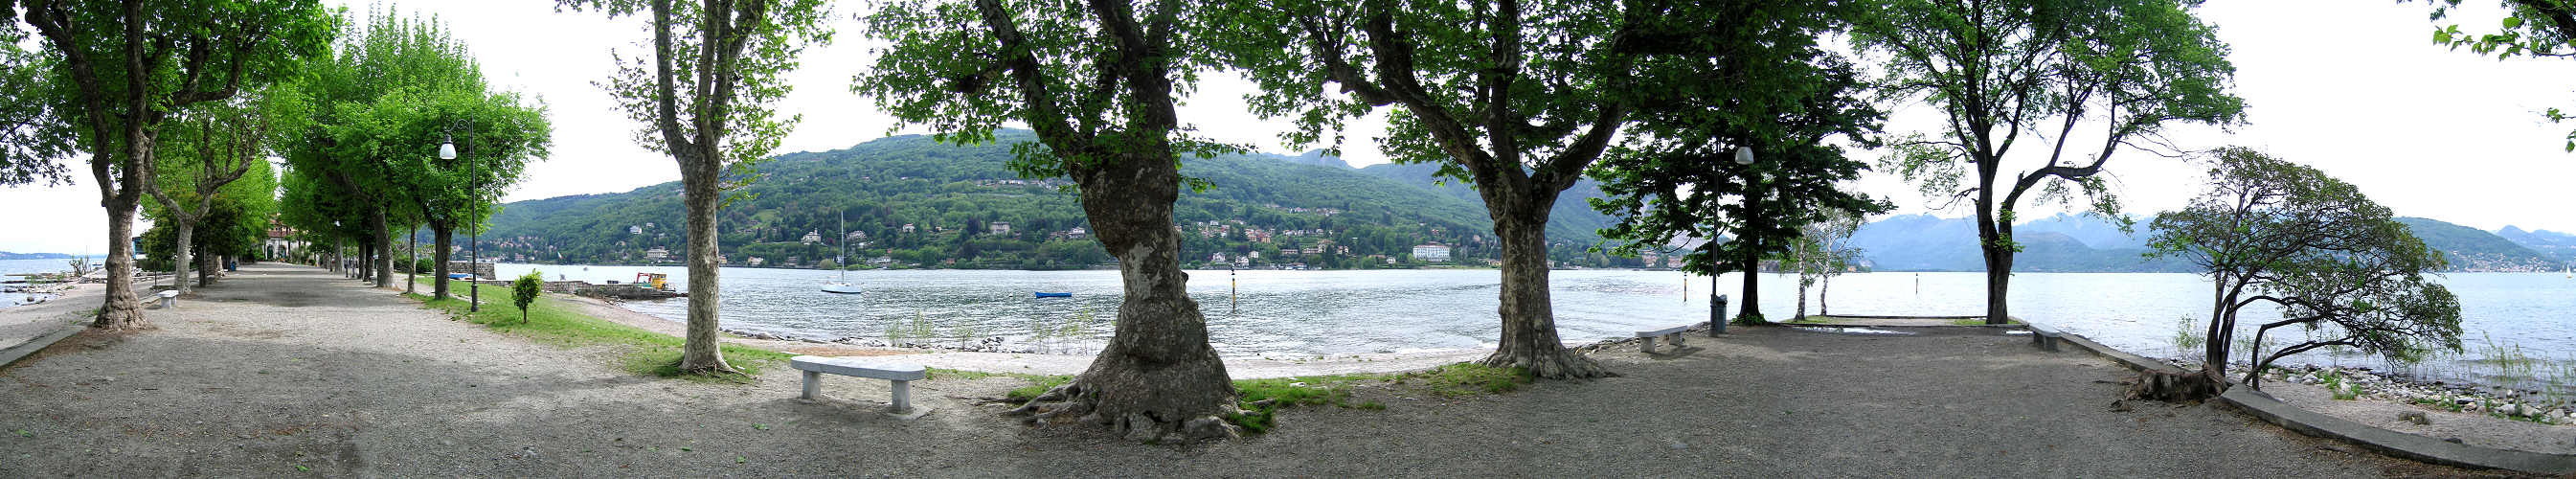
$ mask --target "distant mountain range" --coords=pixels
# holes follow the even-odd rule
[[[833,151],[785,154],[758,166],[762,177],[722,212],[720,246],[733,264],[810,267],[839,255],[840,243],[848,242],[848,262],[873,260],[891,266],[1044,269],[1085,267],[1110,260],[1089,236],[1088,221],[1064,179],[1024,179],[1007,167],[1011,144],[1034,138],[1024,130],[1006,130],[995,144],[964,146],[942,144],[922,135],[888,137]],[[1413,260],[1417,245],[1449,246],[1447,262],[1475,264],[1500,256],[1482,200],[1458,183],[1436,184],[1433,165],[1378,165],[1355,169],[1337,157],[1312,152],[1299,155],[1251,154],[1184,160],[1181,175],[1203,181],[1208,190],[1183,192],[1173,214],[1184,231],[1183,254],[1193,265],[1223,261],[1250,267],[1300,264],[1321,268],[1386,267],[1443,260]],[[517,261],[581,263],[672,263],[685,249],[679,186],[675,181],[621,193],[559,197],[505,204],[483,237],[485,254]],[[1548,228],[1552,256],[1570,264],[1601,267],[1638,265],[1639,261],[1586,255],[1583,248],[1599,241],[1596,231],[1613,223],[1582,200],[1601,193],[1588,181],[1565,193]]]
[[[2142,219],[2131,233],[2124,233],[2112,222],[2090,215],[2061,214],[2016,225],[2015,234],[2025,249],[2016,256],[2013,270],[2029,272],[2195,272],[2189,263],[2174,259],[2152,260],[2144,258],[2147,239],[2153,236]],[[1853,235],[1852,244],[1864,250],[1864,255],[1878,271],[1983,271],[1984,266],[1976,245],[1976,230],[1973,218],[1942,218],[1920,214],[1894,216],[1866,224]],[[2397,219],[2451,261],[2453,271],[2554,271],[2564,268],[2570,254],[2576,254],[2576,235],[2544,231],[2527,232],[2511,226],[2494,233],[2425,218],[2406,217]]]
[[[2563,263],[2576,263],[2576,234],[2572,234],[2545,230],[2528,231],[2509,225],[2495,232],[2499,237],[2553,258]]]
[[[0,251],[0,260],[32,260],[55,259],[72,259],[72,255],[56,253],[19,253]]]

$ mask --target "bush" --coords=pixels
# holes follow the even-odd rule
[[[512,299],[514,304],[522,313],[522,323],[525,324],[529,320],[527,311],[531,303],[541,294],[544,283],[540,272],[532,269],[530,272],[517,278],[513,283]]]

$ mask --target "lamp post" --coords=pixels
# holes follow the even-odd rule
[[[479,224],[469,226],[469,261],[467,269],[469,285],[469,312],[479,312]],[[470,202],[468,206],[479,206],[480,196],[479,179],[474,170],[475,162],[467,160]],[[453,160],[459,157],[457,145],[444,137],[438,152],[440,160]],[[462,123],[469,146],[473,132],[471,123]]]
[[[1756,203],[1757,195],[1755,185],[1758,181],[1758,173],[1748,168],[1754,164],[1754,152],[1750,146],[1741,146],[1735,151],[1734,162],[1745,169],[1747,177],[1747,192],[1745,196],[1747,216],[1744,220],[1748,223],[1757,219]],[[1710,305],[1711,337],[1725,332],[1726,324],[1724,309],[1729,305],[1726,296],[1719,294],[1713,276],[1709,303]],[[1749,262],[1745,271],[1745,291],[1747,307],[1753,307],[1756,299],[1753,288],[1758,262]],[[1746,246],[1748,259],[1753,257],[1752,246],[1750,242]],[[1753,237],[1739,236],[1738,241],[1754,241]],[[1717,261],[1712,255],[1711,261]]]

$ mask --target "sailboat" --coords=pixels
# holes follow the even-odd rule
[[[835,240],[840,244],[841,249],[836,257],[834,265],[838,274],[835,280],[824,282],[821,287],[822,292],[841,294],[858,294],[862,292],[860,288],[846,280],[846,250],[848,235],[845,218],[836,214],[836,219],[839,223],[840,230],[839,237]]]

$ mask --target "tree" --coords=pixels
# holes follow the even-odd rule
[[[2521,56],[2576,59],[2576,0],[2499,0],[2507,14],[2496,31],[2476,34],[2464,33],[2456,23],[2435,28],[2433,42],[2456,49],[2465,46],[2479,55],[2494,55],[2500,60]],[[2427,0],[2433,7],[2432,19],[2438,22],[2447,19],[2451,11],[2459,7],[2463,0]],[[2544,114],[2552,123],[2562,123],[2576,117],[2576,111],[2551,107]],[[2570,131],[2565,150],[2576,153],[2576,131]]]
[[[528,320],[528,308],[541,293],[544,286],[544,281],[540,272],[532,269],[531,271],[515,279],[513,283],[512,298],[514,306],[522,312],[522,323],[526,324]]]
[[[1892,0],[1876,4],[1855,23],[1851,37],[1860,49],[1885,55],[1885,94],[1897,100],[1925,99],[1943,109],[1947,122],[1936,137],[1916,135],[1898,143],[1888,162],[1944,206],[1972,197],[1987,280],[1987,324],[2008,323],[2006,300],[2014,254],[2021,250],[2011,231],[2023,195],[2037,191],[2042,201],[2068,202],[2080,193],[2100,216],[2128,224],[2102,174],[2105,163],[2122,149],[2149,149],[2165,143],[2164,126],[2176,123],[2230,124],[2241,120],[2245,102],[2229,93],[2234,70],[2214,29],[2190,14],[2195,0],[2008,0],[1981,2]],[[2042,166],[2004,178],[2002,165],[2025,132],[2046,143]],[[2100,141],[2089,151],[2074,141]],[[2099,128],[2079,135],[2078,127]]]
[[[133,291],[133,219],[140,197],[150,188],[161,124],[173,114],[196,104],[227,99],[246,87],[257,87],[292,73],[298,63],[319,53],[335,27],[315,0],[27,0],[23,17],[44,41],[49,84],[32,89],[63,123],[90,157],[90,170],[109,221],[106,293],[93,328],[105,330],[148,329]]]
[[[619,72],[601,85],[620,101],[629,118],[643,124],[636,133],[641,146],[671,155],[681,170],[687,217],[688,318],[680,371],[695,374],[739,374],[721,356],[717,335],[719,246],[717,215],[727,192],[755,178],[754,165],[777,147],[798,117],[779,118],[770,107],[792,89],[782,77],[797,66],[797,58],[806,44],[828,43],[832,33],[824,23],[829,11],[823,0],[558,0],[559,8],[600,10],[614,17],[650,14],[650,56],[635,58],[618,57]]]
[[[1384,147],[1395,162],[1440,164],[1442,176],[1472,183],[1485,203],[1502,247],[1498,349],[1480,363],[1522,369],[1540,378],[1586,378],[1612,375],[1595,362],[1563,347],[1555,326],[1548,287],[1549,260],[1545,227],[1559,193],[1572,186],[1613,141],[1635,107],[1630,71],[1639,63],[1638,35],[1659,17],[1696,10],[1663,2],[1518,1],[1442,3],[1350,2],[1238,0],[1226,3],[1223,61],[1241,69],[1264,90],[1248,100],[1255,112],[1268,116],[1295,116],[1302,128],[1285,136],[1292,143],[1314,143],[1330,128],[1338,145],[1342,121],[1380,107],[1397,106]]]
[[[1797,317],[1805,318],[1806,291],[1810,285],[1818,286],[1817,302],[1820,314],[1830,316],[1829,299],[1830,279],[1851,269],[1862,261],[1862,250],[1849,244],[1850,237],[1863,223],[1864,217],[1848,210],[1827,209],[1823,220],[1802,226],[1796,244],[1785,262],[1799,274],[1800,299]]]
[[[63,137],[70,134],[66,118],[52,108],[53,103],[40,99],[56,95],[41,89],[51,87],[47,77],[56,67],[43,51],[25,49],[26,33],[14,19],[0,17],[0,101],[0,123],[0,185],[14,186],[41,183],[50,186],[64,184],[71,179],[68,170],[58,160],[70,155],[74,139]],[[0,14],[13,15],[17,13],[14,0],[0,0]]]
[[[146,191],[160,206],[146,211],[173,229],[173,287],[182,294],[190,293],[188,278],[197,225],[211,213],[228,187],[257,167],[264,177],[268,171],[267,159],[276,143],[272,138],[274,131],[294,131],[294,127],[273,129],[275,123],[300,121],[302,102],[291,88],[267,88],[254,95],[208,104],[200,111],[182,118],[170,137],[179,146],[159,154],[156,167],[145,170]],[[256,181],[253,186],[272,188],[268,190],[234,188],[254,201],[275,197],[274,181]],[[199,270],[210,273],[218,255],[210,254],[205,257],[211,267]],[[198,281],[201,287],[212,282],[211,274]]]
[[[2261,371],[2279,358],[2323,347],[2347,347],[2404,360],[2434,349],[2459,350],[2460,321],[2457,297],[2426,276],[2446,266],[2439,252],[2428,247],[2357,188],[2314,169],[2241,148],[2217,149],[2207,190],[2183,210],[2161,214],[2154,219],[2150,256],[2189,259],[2213,278],[2213,296],[2201,372],[2182,379],[2194,391],[2220,392],[2240,312],[2259,303],[2279,307],[2283,319],[2258,325],[2246,355],[2251,365],[2242,382],[2257,387]],[[2259,349],[2272,329],[2299,326],[2307,333],[2302,341],[2268,352]]]
[[[1071,177],[1095,239],[1119,262],[1125,290],[1109,343],[1082,375],[1012,411],[1038,421],[1081,418],[1107,424],[1119,433],[1138,440],[1194,440],[1239,434],[1223,417],[1240,413],[1230,376],[1208,341],[1206,320],[1187,292],[1172,208],[1185,179],[1179,174],[1180,155],[1210,156],[1239,149],[1192,137],[1175,112],[1176,94],[1194,87],[1198,68],[1206,66],[1210,32],[1199,23],[1208,14],[1190,1],[1158,0],[1139,9],[1124,2],[1037,2],[906,0],[889,3],[868,18],[868,36],[894,44],[882,52],[873,71],[859,76],[853,89],[875,98],[901,121],[932,126],[941,142],[989,143],[1003,122],[1020,121],[1036,131],[1037,141],[1013,144],[1011,167],[1024,177]]]
[[[1685,271],[1714,276],[1731,270],[1744,272],[1738,323],[1762,324],[1757,292],[1760,259],[1790,253],[1802,234],[1801,226],[1826,220],[1832,211],[1884,212],[1888,205],[1842,188],[1839,183],[1857,178],[1866,165],[1846,157],[1841,147],[1827,143],[1835,138],[1868,142],[1884,116],[1862,99],[1858,74],[1842,59],[1821,49],[1815,39],[1837,25],[1848,9],[1825,2],[1739,2],[1703,4],[1699,15],[1669,15],[1643,38],[1698,37],[1700,41],[1649,42],[1655,55],[1640,65],[1639,106],[1629,138],[1591,169],[1606,196],[1590,201],[1596,210],[1620,217],[1620,222],[1601,231],[1620,255],[1632,256],[1694,238],[1711,239],[1730,233],[1734,241],[1704,241],[1686,256]],[[1738,164],[1738,150],[1749,148],[1755,159],[1751,165]],[[1769,22],[1741,22],[1741,18],[1773,19]]]

